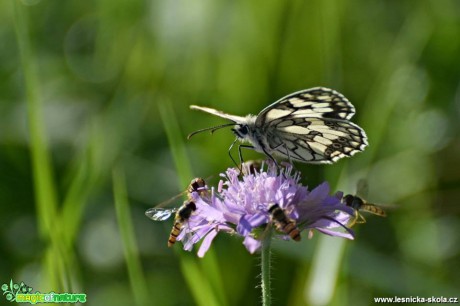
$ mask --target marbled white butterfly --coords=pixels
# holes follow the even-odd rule
[[[273,154],[295,161],[315,164],[332,163],[346,156],[351,156],[365,148],[368,144],[366,135],[363,129],[348,120],[355,114],[355,108],[343,95],[336,91],[322,87],[316,87],[289,94],[263,109],[257,116],[251,115],[243,117],[227,114],[211,108],[192,105],[189,108],[203,111],[232,121],[233,123],[202,129],[189,134],[188,138],[200,132],[210,130],[212,134],[217,129],[233,125],[232,130],[237,137],[230,147],[229,152],[237,140],[250,142],[250,145],[239,145],[239,159],[242,161],[241,148],[249,148],[264,153],[276,163],[272,155]]]

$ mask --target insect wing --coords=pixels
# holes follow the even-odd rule
[[[267,134],[266,138],[269,145],[278,155],[298,161],[312,163],[331,163],[346,156],[351,156],[358,152],[362,151],[367,145],[366,135],[362,129],[349,121],[330,119],[308,118],[295,118],[293,119],[278,119],[274,121],[274,125],[272,129],[267,129]]]
[[[186,193],[187,193],[187,190],[184,191],[172,197],[171,198],[164,201],[155,206],[157,208],[163,207],[171,203],[182,196]]]
[[[363,198],[367,198],[369,191],[369,185],[367,180],[365,179],[359,179],[357,183],[356,194],[359,197]]]
[[[365,199],[367,196],[369,192],[369,188],[368,181],[365,179],[360,179],[357,183],[357,189],[356,193],[358,197],[362,199],[363,203],[363,204],[360,205],[360,210],[365,212],[374,214],[382,217],[386,217],[386,213],[384,209],[383,208],[382,209],[380,203],[379,205],[367,202]]]
[[[367,137],[364,131],[358,126],[348,121],[355,114],[355,108],[342,94],[330,89],[318,87],[297,92],[280,99],[260,112],[256,120],[256,125],[267,134],[265,138],[271,149],[281,156],[302,162],[315,163],[330,163],[346,156],[351,156],[367,147]]]
[[[158,208],[149,208],[145,213],[146,216],[152,220],[157,221],[164,221],[170,218],[177,210],[177,208],[172,209]]]
[[[288,95],[268,106],[259,113],[256,121],[256,125],[263,126],[274,120],[283,118],[287,120],[295,118],[322,118],[343,119],[348,120],[355,114],[355,107],[340,93],[331,89],[320,87],[316,87],[310,89],[299,91]]]

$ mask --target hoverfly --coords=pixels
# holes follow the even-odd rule
[[[355,225],[356,223],[361,224],[366,222],[366,220],[360,212],[366,212],[383,217],[386,217],[386,212],[382,208],[375,204],[368,202],[361,197],[362,195],[367,193],[368,187],[367,182],[362,179],[358,181],[357,188],[357,195],[353,195],[349,194],[343,197],[342,202],[346,205],[354,209],[355,210],[355,214],[354,218],[350,221],[348,226],[351,227]]]
[[[164,221],[170,218],[171,215],[175,214],[174,222],[168,241],[168,247],[172,247],[175,243],[177,238],[185,223],[196,209],[196,205],[192,197],[192,193],[196,192],[202,197],[207,196],[208,193],[204,179],[200,178],[194,178],[191,182],[186,190],[179,195],[183,195],[186,191],[188,200],[184,201],[183,205],[177,208],[167,209],[169,208],[162,208],[160,207],[163,203],[153,208],[148,209],[145,213],[147,217],[155,221]],[[166,202],[169,202],[179,196],[177,196]]]
[[[283,209],[279,205],[275,203],[269,207],[268,211],[270,215],[271,222],[275,225],[275,228],[279,231],[284,233],[288,235],[295,241],[301,241],[300,231],[297,226],[295,221],[288,217]]]

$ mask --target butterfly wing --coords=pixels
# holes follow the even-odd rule
[[[236,123],[244,123],[245,121],[245,117],[238,116],[234,115],[227,114],[221,111],[214,109],[206,107],[191,105],[190,108],[194,110],[198,110],[226,119],[230,120]]]
[[[261,111],[257,117],[256,124],[260,126],[267,124],[271,121],[278,119],[289,118],[328,118],[349,120],[355,113],[355,109],[345,96],[334,90],[322,87],[315,87],[290,94],[278,100]]]
[[[303,119],[290,120],[280,123],[281,126],[267,130],[267,141],[270,147],[278,155],[295,161],[313,163],[331,163],[347,156],[349,157],[363,150],[367,144],[365,133],[357,126],[351,122],[329,119],[301,118]],[[288,126],[285,125],[288,121]]]
[[[364,131],[358,126],[348,121],[355,113],[354,107],[342,94],[327,88],[318,87],[297,92],[280,99],[260,112],[256,120],[256,126],[265,133],[268,145],[276,154],[296,161],[312,163],[331,163],[346,156],[351,156],[367,147],[367,137]]]

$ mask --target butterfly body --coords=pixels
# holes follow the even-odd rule
[[[264,108],[257,116],[251,115],[243,117],[227,114],[211,108],[192,105],[192,109],[199,110],[230,120],[234,122],[233,132],[238,140],[251,144],[243,146],[263,153],[273,159],[273,155],[299,162],[322,164],[323,163],[332,163],[346,156],[351,156],[367,147],[367,137],[364,131],[357,125],[348,120],[356,113],[353,106],[342,94],[327,88],[317,87],[293,93]],[[207,130],[213,131],[232,124],[200,130],[189,135],[189,138],[199,132]]]

